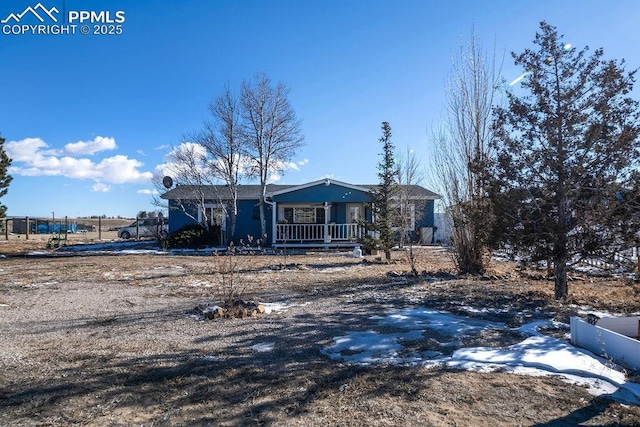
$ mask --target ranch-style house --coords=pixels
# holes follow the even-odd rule
[[[324,179],[299,185],[287,185],[269,184],[266,190],[265,217],[267,221],[267,234],[263,245],[275,247],[310,247],[324,248],[355,247],[365,231],[358,220],[364,219],[371,220],[370,190],[377,185],[355,185],[331,179]],[[228,187],[224,185],[195,186],[191,185],[178,185],[160,196],[168,201],[169,231],[173,232],[188,224],[208,222],[211,226],[219,228],[220,243],[225,244],[230,237],[229,202],[231,196]],[[421,244],[432,243],[434,227],[434,200],[441,198],[437,194],[420,186],[415,185],[405,187],[410,206],[411,230]],[[238,185],[238,211],[236,225],[235,240],[243,239],[247,242],[247,236],[260,239],[259,185]]]

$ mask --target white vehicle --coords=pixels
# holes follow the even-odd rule
[[[150,218],[146,219],[141,219],[136,222],[134,222],[128,226],[119,228],[118,231],[118,237],[124,239],[148,237],[166,237],[168,233],[168,224],[157,218]]]

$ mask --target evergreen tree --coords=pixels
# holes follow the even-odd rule
[[[382,159],[377,167],[378,169],[379,185],[371,190],[371,203],[369,204],[372,214],[372,221],[365,223],[367,229],[374,232],[372,236],[369,232],[365,238],[365,245],[374,248],[378,248],[384,251],[386,260],[391,260],[391,250],[395,243],[393,227],[393,221],[395,212],[392,202],[392,198],[397,194],[397,168],[394,161],[394,153],[395,149],[391,139],[391,128],[388,122],[382,122],[382,137],[378,140],[383,144]]]
[[[8,174],[8,169],[11,164],[12,160],[9,158],[4,150],[4,145],[5,139],[0,136],[0,199],[7,194],[9,185],[13,178]],[[6,213],[7,207],[0,203],[0,218],[4,217]]]
[[[521,54],[514,54],[515,64],[523,67],[522,87],[529,93],[521,96],[508,92],[509,108],[498,108],[496,122],[498,157],[492,198],[496,207],[503,207],[497,213],[500,229],[499,240],[531,254],[534,259],[548,259],[553,263],[556,299],[564,299],[568,296],[567,268],[577,257],[608,252],[612,254],[626,243],[626,238],[639,230],[623,230],[621,224],[628,218],[635,203],[627,203],[636,188],[634,170],[640,159],[640,119],[638,102],[629,98],[634,81],[634,72],[624,72],[624,61],[604,60],[602,48],[588,56],[588,47],[579,51],[563,41],[555,28],[542,21],[541,30],[535,37],[536,50],[527,49]]]

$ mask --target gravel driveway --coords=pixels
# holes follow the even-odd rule
[[[371,315],[428,301],[430,305],[450,308],[468,301],[469,296],[497,283],[474,282],[445,273],[451,266],[440,251],[424,249],[421,255],[422,268],[435,273],[411,280],[402,274],[408,269],[400,255],[391,265],[351,258],[346,254],[313,254],[293,257],[265,256],[248,257],[238,269],[239,286],[245,287],[244,298],[277,305],[281,310],[251,318],[203,320],[194,314],[193,308],[218,303],[224,292],[215,258],[162,255],[79,255],[44,257],[10,257],[0,260],[0,369],[0,425],[336,425],[489,425],[575,425],[577,420],[588,425],[637,425],[640,421],[640,410],[590,396],[585,390],[551,377],[521,377],[497,372],[485,374],[414,367],[377,366],[373,368],[349,366],[330,360],[320,352],[346,331],[376,328]],[[538,291],[520,289],[514,292],[530,292],[529,304],[554,306]],[[505,293],[523,287],[523,283],[500,284]]]

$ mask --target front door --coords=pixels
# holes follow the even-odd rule
[[[362,204],[347,204],[347,223],[356,223],[363,219],[364,207]]]
[[[361,227],[358,223],[364,219],[364,204],[347,204],[347,237],[350,239],[356,239],[362,237],[360,232]]]

